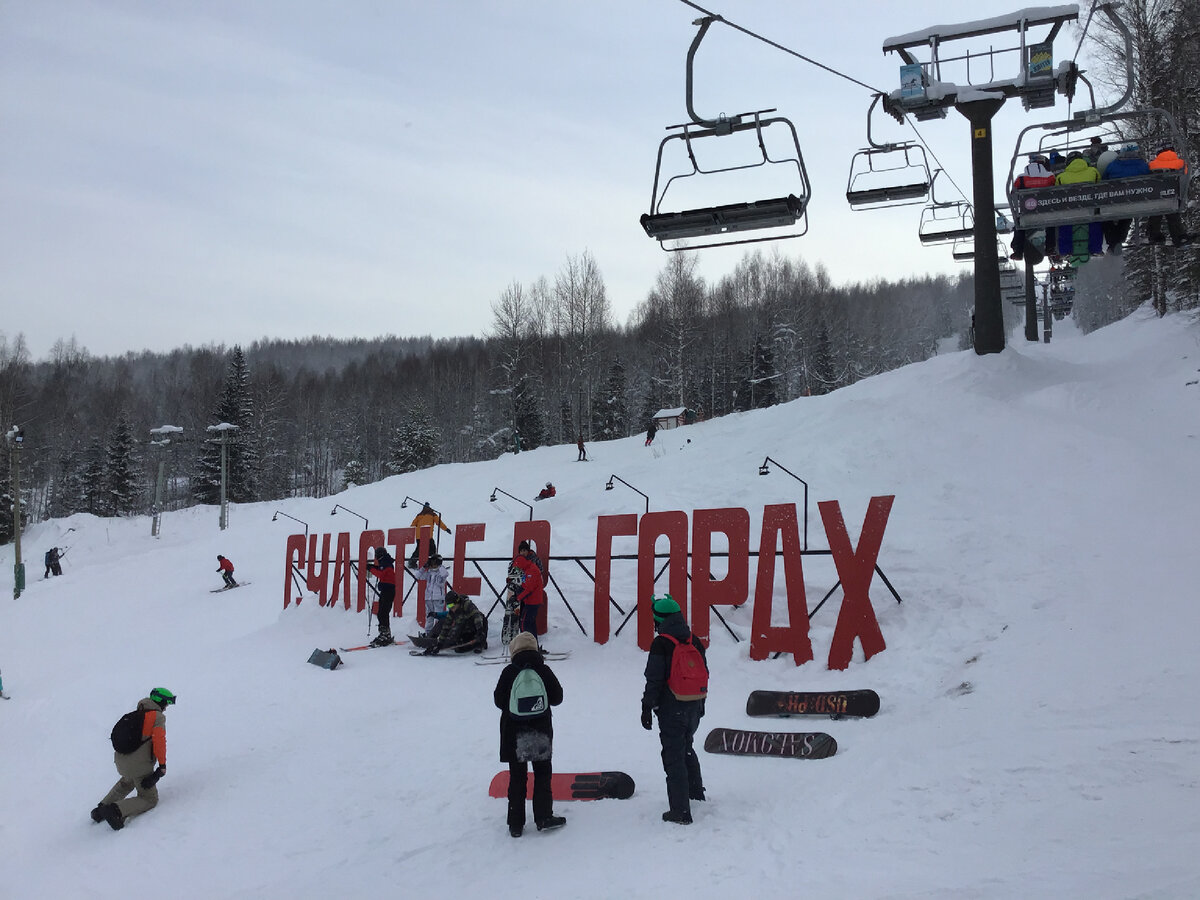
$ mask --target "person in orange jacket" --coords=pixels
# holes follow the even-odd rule
[[[234,567],[231,561],[218,553],[217,558],[219,565],[217,572],[222,574],[226,588],[233,588],[239,586],[233,577]]]
[[[1150,172],[1188,171],[1186,164],[1170,146],[1165,146],[1149,164]],[[1191,239],[1184,229],[1181,215],[1177,212],[1165,214],[1166,223],[1172,242],[1176,247],[1191,243]],[[1147,239],[1152,243],[1164,243],[1165,239],[1162,233],[1163,215],[1154,215],[1147,218]]]
[[[431,555],[437,552],[437,544],[433,536],[438,527],[447,533],[452,533],[450,528],[446,525],[437,512],[433,510],[429,503],[425,502],[421,510],[414,518],[411,524],[413,528],[417,530],[417,537],[419,542],[420,529],[428,526],[431,530],[429,539],[428,552]],[[409,558],[409,567],[415,566],[418,560],[419,550],[419,543],[414,546]]]
[[[120,777],[105,797],[91,812],[93,822],[107,821],[113,830],[119,830],[131,819],[155,807],[158,801],[157,783],[166,773],[166,755],[165,708],[176,703],[176,696],[166,688],[156,687],[137,704],[137,710],[144,714],[142,722],[142,743],[131,753],[114,752],[114,762]],[[136,788],[137,797],[126,799]]]

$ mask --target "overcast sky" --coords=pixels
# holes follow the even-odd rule
[[[648,208],[657,147],[666,126],[683,122],[685,57],[699,12],[677,0],[455,0],[440,3],[374,0],[210,0],[187,2],[11,0],[0,9],[0,334],[24,334],[35,359],[44,357],[56,339],[74,337],[94,354],[252,341],[264,337],[482,334],[490,325],[490,303],[510,284],[554,276],[568,258],[588,251],[596,259],[620,322],[645,296],[668,257],[638,226]],[[920,206],[874,212],[850,211],[844,195],[852,154],[863,145],[870,92],[725,26],[713,25],[697,57],[695,107],[704,116],[774,107],[796,124],[812,186],[808,236],[765,246],[825,267],[836,283],[959,270],[946,247],[923,248],[916,238]],[[712,0],[705,8],[882,90],[899,86],[899,58],[880,52],[886,37],[1016,11],[1005,2],[809,2],[805,0]],[[957,183],[969,192],[967,121],[952,111],[946,120],[917,125]],[[1011,100],[997,120],[997,184],[1002,186],[1018,129],[1035,120]],[[712,281],[732,269],[746,248],[704,251],[700,272]],[[878,115],[875,138],[902,140],[913,133]],[[1068,29],[1056,44],[1056,59],[1074,54],[1077,31]],[[1066,116],[1062,100],[1057,109],[1034,112],[1038,121]],[[992,42],[1011,47],[1015,34]]]

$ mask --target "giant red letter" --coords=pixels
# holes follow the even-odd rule
[[[869,596],[869,589],[894,495],[871,498],[857,548],[852,549],[838,501],[821,501],[818,505],[844,594],[830,649],[828,668],[842,670],[851,662],[854,639],[860,639],[865,660],[886,648]]]

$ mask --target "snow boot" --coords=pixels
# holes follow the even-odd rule
[[[693,822],[692,816],[688,813],[681,812],[667,811],[662,814],[662,821],[667,822],[689,825]]]
[[[106,813],[106,807],[110,804],[100,803],[90,813],[93,822],[98,823],[105,820]]]
[[[514,838],[518,838],[522,836],[523,830],[523,826],[510,826],[509,830],[510,836]]]
[[[124,827],[126,820],[116,804],[108,804],[104,811],[104,817],[110,826],[114,831],[122,829]]]
[[[552,830],[565,826],[566,822],[565,817],[552,815],[536,822],[537,831]]]
[[[379,647],[391,645],[394,641],[390,632],[381,632],[369,644],[370,647]]]

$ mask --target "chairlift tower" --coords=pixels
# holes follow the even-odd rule
[[[1023,9],[1013,14],[952,26],[938,26],[885,40],[882,52],[898,54],[903,61],[900,88],[882,96],[884,109],[900,121],[910,113],[920,121],[943,117],[952,106],[970,123],[972,142],[972,205],[975,210],[995,209],[992,132],[991,121],[1008,98],[1020,97],[1026,109],[1053,106],[1057,92],[1072,97],[1078,70],[1070,60],[1053,67],[1053,42],[1064,24],[1079,19],[1079,6],[1071,5]],[[989,215],[979,215],[974,221],[975,327],[975,349],[978,354],[1001,352],[1005,343],[999,260],[994,248],[997,241],[996,221]],[[960,40],[1016,32],[1019,46],[954,57],[943,56],[943,45]],[[999,56],[1019,51],[1020,64],[1014,76],[997,80],[995,70]],[[943,64],[966,61],[968,84],[961,85],[941,80]],[[989,66],[989,80],[976,84],[971,82],[971,61]],[[1030,40],[1030,29],[1048,27],[1050,31],[1036,42]],[[913,53],[927,47],[930,57],[922,62]]]

